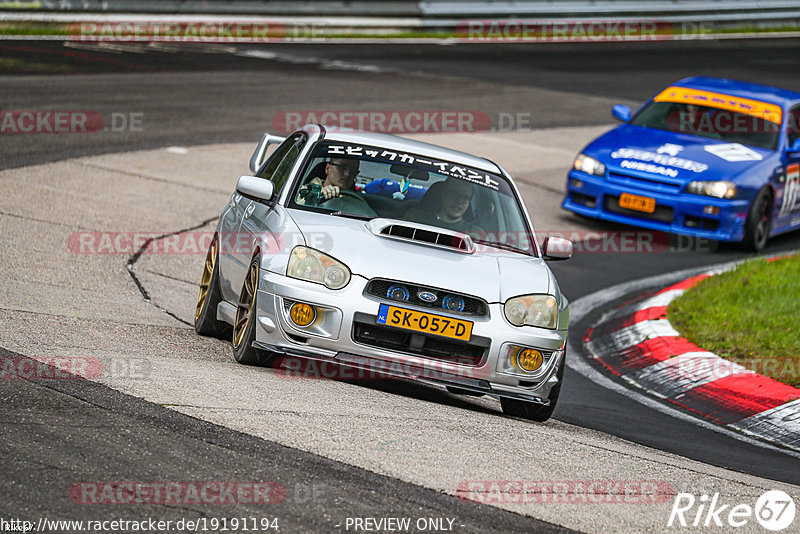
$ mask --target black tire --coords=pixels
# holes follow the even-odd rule
[[[745,249],[754,252],[760,252],[766,245],[769,236],[771,224],[772,198],[771,191],[767,188],[762,188],[758,193],[752,203],[746,220],[745,229],[745,235],[742,244]]]
[[[194,326],[197,334],[224,339],[230,339],[231,327],[227,323],[217,320],[217,308],[222,299],[219,283],[218,248],[218,239],[216,234],[209,247],[205,261],[203,274],[201,280],[196,308]]]
[[[256,304],[260,263],[259,257],[255,257],[251,263],[244,280],[237,307],[236,317],[233,328],[232,338],[233,356],[238,363],[246,365],[257,365],[266,366],[271,364],[277,356],[273,353],[265,351],[252,346],[255,339]]]
[[[515,417],[541,422],[545,422],[552,416],[557,404],[563,379],[564,369],[565,365],[566,353],[563,354],[557,373],[559,382],[552,388],[548,397],[550,404],[546,406],[535,403],[501,397],[501,406],[504,414]]]

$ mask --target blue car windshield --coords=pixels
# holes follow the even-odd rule
[[[534,254],[535,248],[522,206],[511,184],[503,176],[452,162],[390,149],[332,141],[322,141],[313,150],[289,199],[287,207],[366,219],[380,217],[427,225],[468,234],[478,243],[502,245],[505,249]]]
[[[725,109],[694,104],[654,101],[641,110],[629,123],[633,125],[693,135],[743,144],[770,150],[775,150],[778,144],[780,129],[779,124],[751,115]]]

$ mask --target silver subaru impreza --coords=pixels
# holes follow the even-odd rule
[[[538,244],[530,220],[511,177],[500,166],[484,158],[394,136],[328,129],[310,124],[283,139],[265,133],[250,161],[251,176],[242,176],[228,204],[223,210],[205,261],[195,315],[195,327],[198,334],[232,338],[234,359],[242,364],[273,365],[285,370],[311,362],[354,371],[360,376],[411,379],[445,387],[454,394],[498,397],[505,414],[540,421],[548,420],[555,407],[563,378],[569,317],[568,304],[545,260],[569,259],[573,243],[555,237]]]

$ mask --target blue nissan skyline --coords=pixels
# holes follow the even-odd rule
[[[680,80],[657,93],[633,114],[628,106],[615,105],[611,114],[623,124],[595,139],[578,154],[567,177],[567,195],[561,207],[584,216],[699,238],[741,243],[750,250],[761,251],[771,236],[800,228],[800,93],[751,83],[708,77],[693,77]]]

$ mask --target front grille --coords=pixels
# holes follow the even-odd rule
[[[580,193],[574,192],[570,192],[569,196],[574,202],[585,206],[593,209],[596,205],[596,197],[587,195]]]
[[[637,189],[645,189],[661,193],[677,195],[681,190],[681,185],[677,183],[670,183],[663,181],[654,180],[618,173],[610,172],[608,178],[610,182],[631,187]]]
[[[442,337],[407,331],[381,325],[375,324],[374,317],[369,318],[360,313],[360,317],[354,321],[352,336],[354,341],[365,345],[414,355],[460,365],[477,366],[482,363],[490,345],[489,338],[473,336],[469,343],[452,340]]]
[[[720,224],[719,220],[707,218],[690,216],[684,216],[684,225],[688,228],[698,228],[703,230],[714,231],[718,230]]]
[[[402,282],[382,279],[373,279],[367,285],[364,291],[365,294],[388,300],[456,314],[479,317],[485,317],[488,312],[488,304],[480,298],[446,290]],[[402,298],[392,298],[389,290],[398,286],[407,290],[399,291],[404,296],[407,292],[408,299]],[[428,302],[419,298],[419,292],[427,292],[436,295],[436,301]],[[454,298],[457,303],[463,301],[463,309],[459,310],[444,307],[443,303],[452,302]]]
[[[664,223],[671,224],[673,219],[673,208],[657,204],[654,213],[648,213],[619,207],[619,196],[604,196],[604,209],[610,212],[643,219],[656,220]]]

